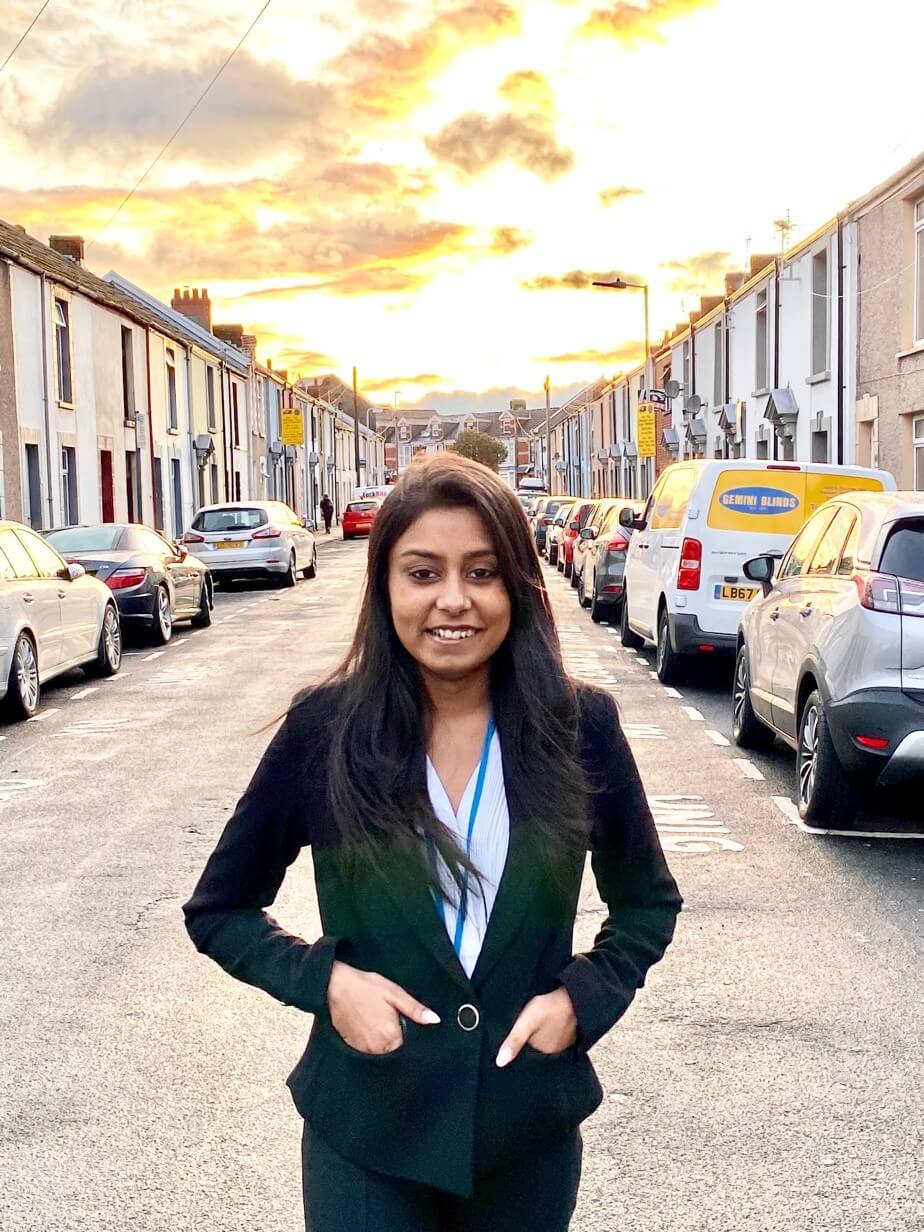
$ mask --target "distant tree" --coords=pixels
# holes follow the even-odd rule
[[[497,472],[500,464],[507,456],[507,450],[505,446],[488,434],[473,430],[467,430],[460,433],[451,448],[458,454],[479,462]]]

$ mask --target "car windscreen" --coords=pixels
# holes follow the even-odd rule
[[[118,547],[124,532],[122,526],[106,525],[91,527],[73,527],[50,531],[44,538],[62,555],[72,555],[84,552],[100,552],[114,550]]]
[[[266,524],[270,517],[265,509],[244,507],[245,508],[221,508],[200,511],[193,520],[192,529],[207,533],[221,533],[231,531],[247,531],[256,529]]]
[[[885,546],[878,571],[924,583],[924,519],[918,519],[901,524],[892,532]]]
[[[349,503],[346,508],[346,512],[361,512],[378,509],[378,501],[369,501],[358,501]]]

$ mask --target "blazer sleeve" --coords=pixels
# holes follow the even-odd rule
[[[558,977],[572,999],[582,1045],[590,1048],[621,1018],[644,983],[648,969],[660,960],[672,939],[682,898],[666,863],[634,758],[622,731],[615,702],[609,695],[595,689],[582,705],[588,730],[583,737],[590,789],[592,867],[599,893],[609,911],[589,953],[576,954]]]
[[[313,837],[305,809],[297,804],[303,799],[307,752],[306,723],[295,705],[268,746],[249,785],[229,819],[189,901],[183,906],[186,927],[197,950],[213,959],[232,976],[265,991],[283,1003],[316,1014],[326,1009],[326,995],[338,939],[326,935],[311,944],[285,930],[264,910],[273,903],[289,866]]]

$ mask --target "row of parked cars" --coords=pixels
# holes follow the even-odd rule
[[[803,819],[822,828],[849,827],[863,800],[858,788],[883,788],[924,780],[924,493],[898,492],[889,473],[854,467],[718,460],[681,462],[666,469],[645,504],[549,497],[531,510],[539,547],[539,519],[546,519],[540,550],[573,580],[581,600],[599,618],[617,623],[624,646],[654,645],[658,677],[667,685],[681,682],[692,659],[734,658],[731,731],[739,748],[767,748],[778,738],[795,751],[797,803]]]
[[[27,719],[35,715],[45,681],[78,667],[98,676],[114,675],[121,665],[123,630],[132,626],[157,646],[169,642],[176,622],[187,621],[198,628],[210,625],[216,584],[238,578],[268,577],[289,588],[300,577],[313,578],[318,568],[314,524],[279,501],[252,501],[203,506],[181,539],[173,543],[148,526],[132,523],[61,527],[39,533],[17,522],[0,521],[0,703],[9,717]]]

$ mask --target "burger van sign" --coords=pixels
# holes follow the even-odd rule
[[[721,494],[719,501],[722,507],[736,513],[759,516],[775,516],[791,513],[797,510],[801,502],[797,495],[780,489],[752,486],[754,487],[739,487],[728,490]]]

